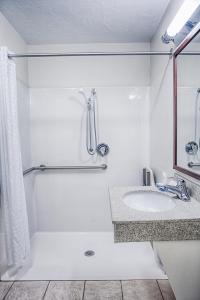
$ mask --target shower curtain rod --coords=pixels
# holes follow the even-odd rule
[[[174,53],[170,51],[131,51],[129,52],[69,52],[48,53],[10,53],[8,54],[8,58],[28,58],[47,57],[67,57],[94,56],[143,56],[147,55],[154,56],[159,55],[163,56],[167,55],[170,56]],[[197,52],[191,51],[187,51],[189,52],[183,52],[179,54],[182,55],[200,55],[200,52],[196,51]]]
[[[10,58],[16,58],[43,57],[67,57],[86,56],[123,56],[142,55],[171,55],[171,52],[167,51],[166,52],[164,51],[158,52],[160,51],[132,51],[128,52],[69,52],[61,53],[63,52],[57,53],[15,53],[9,53],[8,56]]]

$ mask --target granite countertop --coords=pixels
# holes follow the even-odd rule
[[[134,187],[114,187],[109,189],[112,220],[114,227],[115,242],[143,241],[168,240],[189,240],[193,239],[195,240],[200,239],[200,203],[193,198],[186,202],[176,198],[172,194],[160,192],[156,187],[132,186]],[[139,191],[156,192],[169,195],[175,203],[175,207],[169,210],[161,212],[146,212],[133,209],[124,204],[122,199],[125,194],[133,191]]]
[[[174,220],[187,219],[185,220],[192,219],[200,219],[200,203],[195,200],[196,199],[191,198],[190,201],[186,202],[179,199],[175,198],[172,194],[159,191],[156,187],[150,187],[136,186],[134,187],[115,187],[110,189],[110,198],[112,218],[112,222],[128,222],[132,221],[137,222],[157,220]],[[132,209],[125,205],[122,199],[123,195],[130,192],[134,192],[135,191],[149,191],[147,192],[155,191],[162,194],[168,195],[173,198],[176,205],[173,209],[167,211],[161,212],[145,212]]]

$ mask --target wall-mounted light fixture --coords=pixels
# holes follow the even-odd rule
[[[200,0],[185,0],[180,8],[172,21],[168,27],[166,32],[165,33],[162,37],[162,41],[165,43],[169,43],[170,41],[174,41],[174,37],[177,35],[187,22],[193,14],[200,4]]]

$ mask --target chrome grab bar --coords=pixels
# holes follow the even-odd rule
[[[42,165],[34,167],[32,167],[23,171],[23,175],[26,175],[32,172],[33,171],[37,171],[54,170],[96,170],[100,169],[103,170],[107,169],[107,165],[105,164],[101,164],[103,165],[86,166],[50,166]]]
[[[200,166],[200,163],[189,162],[188,165],[188,167],[193,168],[191,167],[196,167]]]
[[[29,168],[23,171],[23,176],[24,176],[30,173],[36,169],[34,167],[30,167],[32,168]]]

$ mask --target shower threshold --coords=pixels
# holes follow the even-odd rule
[[[80,280],[117,280],[140,279],[166,279],[167,277],[159,267],[155,260],[154,253],[149,242],[119,243],[115,244],[113,238],[113,232],[37,232],[32,239],[32,266],[25,272],[22,271],[13,278],[3,277],[3,280]]]

